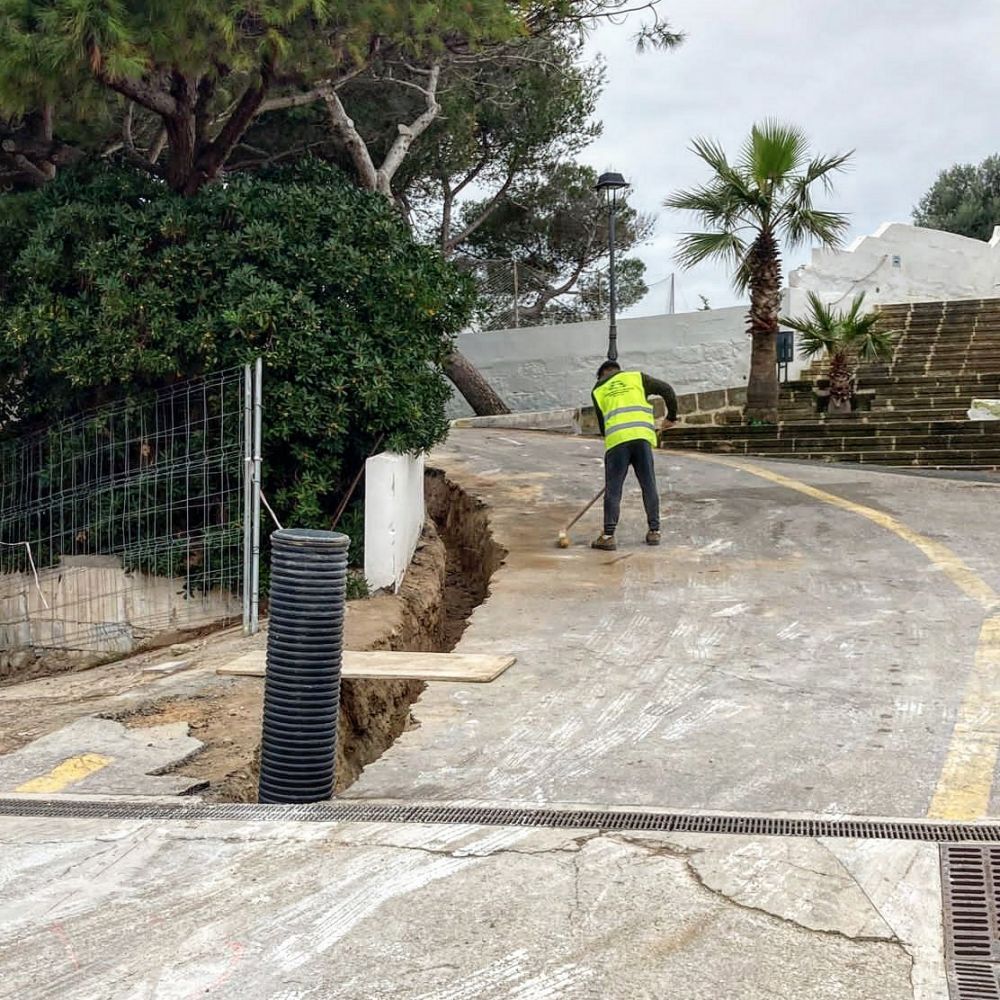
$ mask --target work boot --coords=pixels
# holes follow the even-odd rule
[[[593,549],[608,551],[616,551],[617,545],[614,535],[602,534],[590,544]]]
[[[647,545],[652,546],[659,546],[661,542],[660,530],[651,529],[647,532],[645,540]]]

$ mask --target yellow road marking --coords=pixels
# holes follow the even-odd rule
[[[967,821],[982,818],[988,810],[1000,748],[1000,616],[986,618],[982,626],[973,667],[928,812],[930,818],[955,821]],[[948,547],[920,534],[890,515],[748,462],[693,452],[674,453],[681,457],[693,457],[743,471],[870,520],[916,547],[968,597],[975,601],[989,614],[1000,607],[1000,595]]]
[[[113,758],[95,753],[89,753],[67,759],[47,773],[22,784],[14,790],[19,793],[57,793],[102,769],[112,762]]]
[[[987,815],[1000,744],[1000,615],[986,620],[982,627],[972,673],[967,685],[947,754],[928,812],[929,818],[960,821],[975,820]]]
[[[967,596],[976,601],[988,612],[1000,606],[1000,595],[963,562],[959,556],[946,546],[915,531],[899,520],[884,512],[849,500],[805,483],[746,462],[699,453],[676,453],[681,457],[695,456],[700,459],[740,470],[866,518],[886,529],[918,548],[933,564],[941,569]]]

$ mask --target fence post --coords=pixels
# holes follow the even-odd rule
[[[251,595],[252,585],[251,578],[253,505],[252,501],[253,479],[253,384],[251,367],[248,363],[244,368],[244,425],[243,442],[244,446],[243,467],[243,565],[242,584],[243,630],[245,635],[251,635]]]
[[[252,529],[250,627],[251,634],[256,634],[259,628],[260,528],[261,500],[262,444],[262,388],[263,366],[262,358],[258,357],[255,364],[254,391],[253,465],[252,506]]]

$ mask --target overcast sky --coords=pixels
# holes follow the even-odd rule
[[[738,302],[724,267],[706,266],[683,273],[671,261],[677,234],[693,226],[688,218],[660,207],[666,193],[706,180],[707,167],[687,149],[693,135],[711,135],[734,155],[753,122],[769,115],[797,124],[808,132],[815,150],[826,154],[855,148],[854,168],[837,180],[836,194],[823,206],[851,214],[850,240],[873,231],[884,221],[911,222],[911,209],[942,169],[956,162],[977,162],[1000,149],[1000,2],[993,0],[664,0],[661,8],[673,26],[688,34],[683,46],[670,52],[636,54],[632,38],[637,25],[605,26],[595,33],[589,47],[606,58],[609,79],[598,110],[605,133],[582,157],[595,168],[620,170],[633,183],[632,204],[658,215],[654,239],[641,251],[650,285],[677,270],[677,312],[698,308],[700,292],[717,308]],[[631,316],[665,311],[666,284],[658,284]],[[788,257],[785,272],[807,259],[808,249]]]

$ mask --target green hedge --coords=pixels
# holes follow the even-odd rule
[[[264,489],[284,524],[326,528],[345,488],[380,436],[386,448],[402,451],[429,448],[446,434],[445,404],[451,391],[440,367],[475,304],[472,284],[432,250],[416,243],[393,207],[380,197],[355,189],[332,167],[310,161],[288,170],[224,181],[186,200],[149,178],[119,167],[88,166],[65,174],[38,192],[0,198],[0,425],[17,434],[80,411],[264,356]]]

